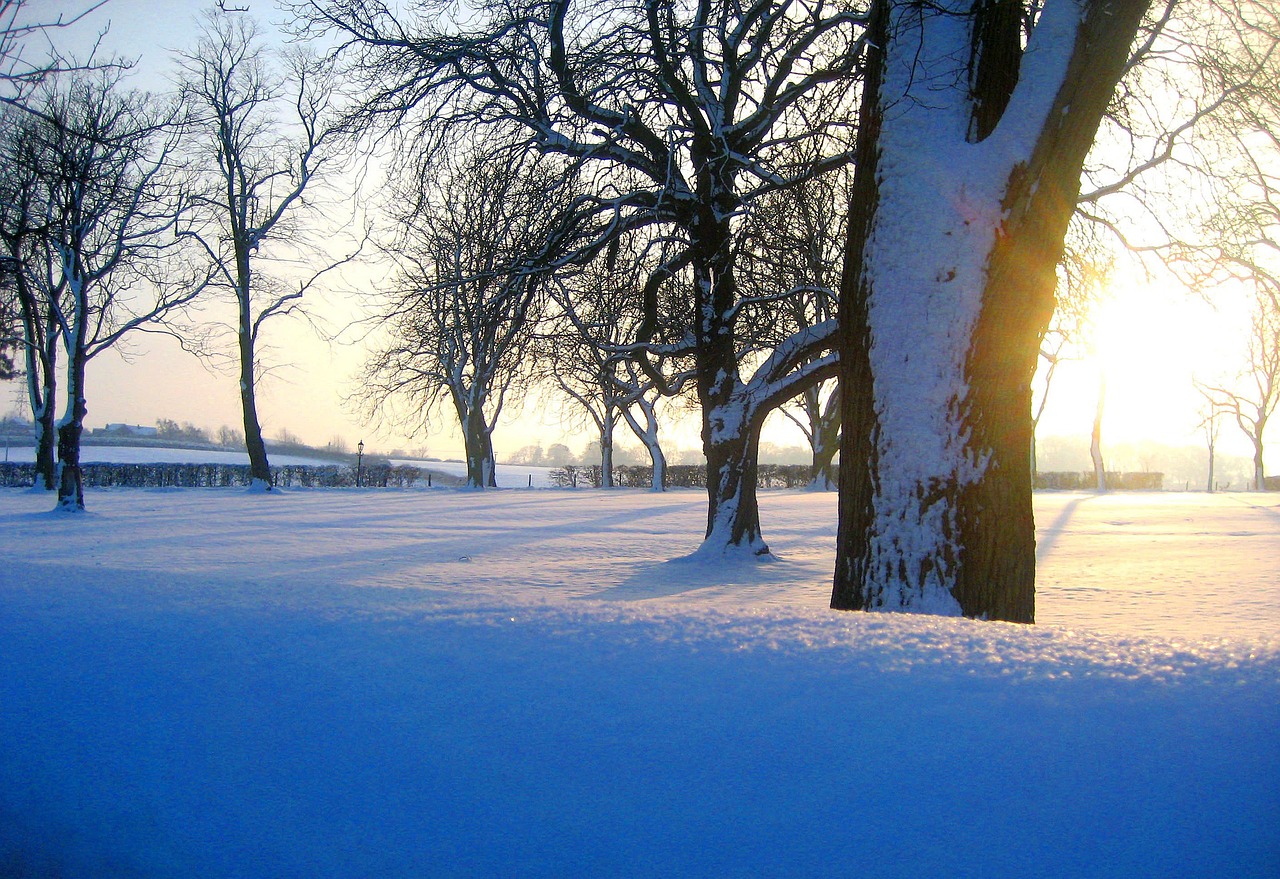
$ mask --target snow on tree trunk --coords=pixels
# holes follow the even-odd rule
[[[768,556],[770,552],[760,533],[757,492],[758,431],[743,419],[741,409],[731,408],[726,411],[711,409],[704,420],[710,423],[713,438],[703,443],[707,457],[708,509],[706,534],[699,553],[710,554],[742,551],[754,556]]]
[[[496,487],[496,469],[492,444],[491,428],[479,407],[466,405],[466,401],[458,403],[460,425],[462,429],[467,468],[467,488],[477,490]]]
[[[67,401],[64,413],[57,426],[58,448],[58,490],[57,509],[69,512],[83,511],[85,507],[83,485],[83,475],[80,463],[81,440],[87,409],[84,383],[86,372],[86,358],[82,351],[69,353],[67,376]]]
[[[1080,171],[1146,5],[1145,0],[1048,0],[1023,55],[1019,50],[1017,4],[956,1],[929,6],[895,0],[879,0],[873,7],[871,60],[864,95],[841,310],[843,432],[839,539],[832,607],[954,614],[1026,622],[1034,621],[1034,525],[1031,507],[1031,382],[1043,333],[1052,314],[1055,268],[1079,186]]]
[[[814,422],[810,441],[812,456],[809,489],[823,491],[834,490],[838,484],[838,475],[834,463],[835,454],[839,451],[840,433],[839,408],[839,391],[837,390]]]

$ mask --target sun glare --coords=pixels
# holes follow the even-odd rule
[[[1195,379],[1214,380],[1229,378],[1238,369],[1242,346],[1243,296],[1224,293],[1211,302],[1202,297],[1141,284],[1114,284],[1096,311],[1091,339],[1081,345],[1080,360],[1062,365],[1051,386],[1041,431],[1050,434],[1088,434],[1100,394],[1105,387],[1104,442],[1150,440],[1176,445],[1195,442],[1201,399],[1194,385]]]

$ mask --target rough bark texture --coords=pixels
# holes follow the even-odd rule
[[[871,337],[867,304],[870,284],[861,257],[872,229],[878,203],[878,140],[883,118],[881,102],[888,7],[888,0],[880,0],[872,5],[868,34],[865,83],[861,103],[846,252],[840,292],[840,351],[841,463],[839,479],[837,550],[831,608],[847,610],[867,610],[868,537],[874,517],[877,424],[870,357]]]

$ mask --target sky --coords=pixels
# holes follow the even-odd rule
[[[1098,356],[1060,366],[1041,427],[1041,436],[1088,436],[1097,400],[1100,363],[1105,361],[1107,394],[1104,443],[1156,441],[1171,445],[1203,446],[1193,377],[1210,378],[1233,374],[1243,358],[1243,315],[1239,295],[1221,291],[1204,296],[1130,279],[1118,281],[1110,292],[1113,299],[1099,325]],[[268,438],[287,432],[317,446],[339,441],[351,447],[362,440],[373,450],[410,449],[440,458],[461,456],[461,441],[445,415],[428,436],[414,435],[362,415],[348,400],[358,389],[364,350],[355,342],[326,340],[305,322],[284,320],[268,326],[263,354],[270,373],[260,382],[260,416]],[[241,422],[236,376],[212,371],[168,338],[135,336],[121,353],[108,352],[90,364],[88,426],[122,422],[149,426],[163,418],[216,430],[220,425],[238,426]],[[204,0],[112,0],[64,37],[69,45],[84,45],[110,21],[103,47],[138,59],[137,88],[164,89],[170,49],[192,43],[195,16],[208,5]],[[499,459],[527,444],[565,442],[576,452],[591,438],[564,425],[556,411],[539,397],[508,413],[494,434]],[[331,335],[357,313],[349,292],[339,287],[315,296],[309,308]],[[687,415],[684,423],[664,427],[666,448],[694,449],[699,446],[696,418]],[[782,445],[805,445],[801,433],[777,415],[767,425],[764,440]],[[1218,450],[1228,454],[1250,454],[1250,446],[1236,427],[1224,424]],[[22,389],[14,387],[0,404],[7,413],[22,409]],[[250,11],[269,22],[280,17],[271,4],[253,0]],[[1269,469],[1280,469],[1280,449],[1268,455]]]

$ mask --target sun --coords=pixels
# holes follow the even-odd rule
[[[1137,442],[1145,439],[1177,446],[1196,442],[1202,399],[1193,382],[1228,377],[1238,369],[1244,338],[1244,297],[1233,291],[1223,291],[1212,299],[1180,288],[1130,280],[1110,283],[1094,308],[1088,337],[1077,346],[1078,360],[1061,364],[1050,386],[1040,434],[1089,434],[1100,395],[1104,394],[1103,442]],[[1043,387],[1043,365],[1036,387]]]

